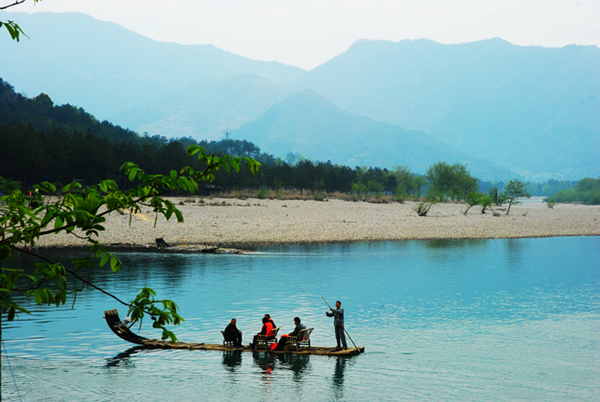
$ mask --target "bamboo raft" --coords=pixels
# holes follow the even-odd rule
[[[200,350],[223,351],[232,351],[255,352],[255,349],[248,347],[232,347],[221,344],[195,343],[189,342],[175,342],[144,338],[130,331],[129,328],[122,326],[117,310],[105,310],[105,318],[109,327],[117,336],[126,341],[132,343],[151,349],[179,349]],[[298,350],[281,351],[265,350],[257,350],[260,351],[281,354],[287,353],[305,355],[349,356],[357,355],[364,352],[364,347],[360,346],[355,348],[342,349],[327,347],[309,346],[311,347],[303,347]]]

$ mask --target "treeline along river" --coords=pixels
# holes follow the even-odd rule
[[[200,188],[201,193],[208,194],[217,190],[256,189],[260,188],[309,190],[318,192],[367,193],[391,192],[403,196],[421,196],[427,183],[421,172],[411,172],[405,167],[392,171],[379,167],[353,167],[325,162],[314,162],[289,153],[284,161],[262,151],[253,143],[239,140],[199,141],[189,137],[168,139],[163,136],[140,135],[105,121],[100,122],[84,110],[71,105],[55,105],[47,95],[41,94],[31,99],[15,92],[11,85],[0,78],[0,161],[0,192],[7,192],[14,186],[29,190],[36,184],[46,181],[65,185],[75,180],[86,186],[107,179],[115,180],[123,189],[132,185],[118,169],[125,162],[132,161],[149,174],[169,174],[170,170],[189,165],[198,170],[204,169],[197,159],[184,153],[188,145],[197,144],[217,155],[247,156],[257,160],[263,165],[257,174],[252,174],[243,163],[239,173],[229,175],[223,169],[215,174],[215,180],[210,187]],[[575,181],[551,180],[546,183],[528,183],[528,188],[532,195],[551,195],[560,190],[573,188]],[[502,189],[504,182],[480,181],[476,187],[485,192],[494,187]],[[2,190],[2,178],[16,182]],[[447,176],[445,181],[453,181]],[[399,159],[398,164],[406,163]]]
[[[247,344],[260,328],[262,315],[269,312],[285,334],[293,329],[292,317],[299,316],[308,327],[316,327],[311,340],[315,345],[336,346],[331,318],[326,318],[322,294],[331,302],[340,299],[346,311],[346,326],[354,342],[365,347],[367,353],[350,358],[181,350],[139,350],[114,336],[103,319],[103,311],[117,307],[123,317],[126,309],[99,292],[87,289],[78,295],[74,310],[69,305],[57,309],[27,304],[34,314],[3,325],[4,349],[2,360],[2,398],[7,401],[25,400],[63,401],[234,400],[257,401],[302,400],[327,401],[392,400],[441,400],[474,401],[492,400],[587,401],[600,400],[600,237],[573,237],[510,240],[416,241],[263,247],[247,255],[206,255],[147,252],[120,252],[127,268],[119,274],[93,273],[93,281],[128,301],[143,284],[154,288],[162,296],[176,299],[186,320],[176,331],[182,341],[218,343],[222,340],[220,332],[234,316]],[[146,323],[137,332],[148,337],[161,336]],[[28,257],[20,256],[13,264],[30,265]],[[66,251],[56,251],[54,257],[65,257]]]

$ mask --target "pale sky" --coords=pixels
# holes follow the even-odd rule
[[[560,47],[570,44],[593,45],[600,46],[600,0],[342,0],[59,0],[44,0],[36,4],[29,0],[8,10],[15,12],[82,12],[100,20],[114,22],[126,28],[156,40],[189,44],[211,44],[236,54],[258,60],[277,61],[307,69],[311,69],[344,52],[358,39],[383,39],[397,41],[408,39],[428,38],[445,44],[469,42],[497,37],[518,45],[538,45],[550,47]],[[6,5],[14,0],[0,0],[0,5]]]

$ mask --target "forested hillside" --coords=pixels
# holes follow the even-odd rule
[[[163,136],[142,136],[105,121],[100,122],[81,108],[70,105],[55,105],[48,95],[41,94],[31,99],[16,93],[12,86],[0,79],[0,183],[0,192],[20,187],[30,189],[32,185],[47,181],[63,184],[76,180],[85,185],[111,178],[123,187],[131,185],[118,170],[125,161],[132,161],[150,174],[167,173],[172,169],[189,165],[199,169],[196,158],[188,157],[184,150],[189,144],[197,144],[215,154],[253,157],[262,164],[258,174],[252,175],[245,167],[237,174],[217,173],[216,180],[208,187],[201,189],[203,193],[244,189],[259,190],[257,195],[266,196],[268,190],[279,192],[284,189],[293,190],[308,190],[314,197],[322,199],[324,192],[352,193],[356,197],[370,196],[379,197],[384,193],[395,195],[399,200],[423,195],[428,188],[428,176],[414,173],[406,166],[398,166],[393,169],[387,169],[376,166],[350,166],[306,159],[300,155],[288,154],[284,160],[263,152],[252,142],[241,140],[200,141],[187,137],[169,139]],[[573,187],[574,183],[552,181],[551,183],[528,183],[532,194],[548,195],[561,189]],[[442,161],[434,165],[456,168],[469,178],[470,185],[476,180],[460,162],[451,166]],[[484,192],[493,187],[503,188],[503,181],[479,181],[478,187]],[[464,197],[464,193],[453,191],[449,197]],[[310,98],[319,95],[303,94]]]
[[[190,138],[169,139],[163,136],[142,136],[107,122],[100,122],[82,109],[69,105],[55,105],[48,95],[41,94],[31,99],[16,93],[11,85],[0,79],[0,173],[0,177],[17,182],[26,189],[37,183],[48,181],[64,184],[76,180],[85,185],[111,178],[123,187],[130,184],[118,169],[125,161],[132,161],[150,174],[167,173],[172,169],[189,165],[199,169],[196,158],[186,156],[185,149],[189,144],[198,144],[213,153],[220,155],[226,154],[253,157],[263,164],[257,175],[252,175],[246,168],[242,168],[239,174],[228,175],[217,171],[217,179],[211,184],[211,188],[258,188],[262,186],[335,191],[350,191],[353,183],[357,181],[386,181],[390,173],[378,168],[350,168],[345,166],[301,160],[296,165],[291,165],[264,153],[251,142],[238,140],[200,141]],[[390,186],[385,188],[394,191],[394,184],[388,181]]]

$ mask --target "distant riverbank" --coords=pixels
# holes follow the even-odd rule
[[[464,204],[446,203],[434,205],[427,217],[419,217],[413,210],[414,202],[379,204],[333,200],[328,201],[207,199],[186,197],[173,200],[183,214],[185,223],[177,223],[173,217],[169,222],[160,216],[154,228],[154,216],[150,209],[144,209],[141,214],[134,215],[129,226],[130,213],[114,213],[107,217],[106,230],[99,239],[102,244],[115,246],[154,247],[156,238],[163,238],[170,245],[198,245],[245,248],[259,245],[276,244],[343,242],[424,239],[470,239],[600,235],[600,206],[591,206],[560,204],[551,209],[541,203],[530,203],[511,206],[510,215],[506,215],[506,205],[481,213],[479,208],[472,208],[466,216],[462,214],[466,208]],[[67,247],[87,244],[84,240],[63,233],[44,237],[38,242],[38,246]]]

